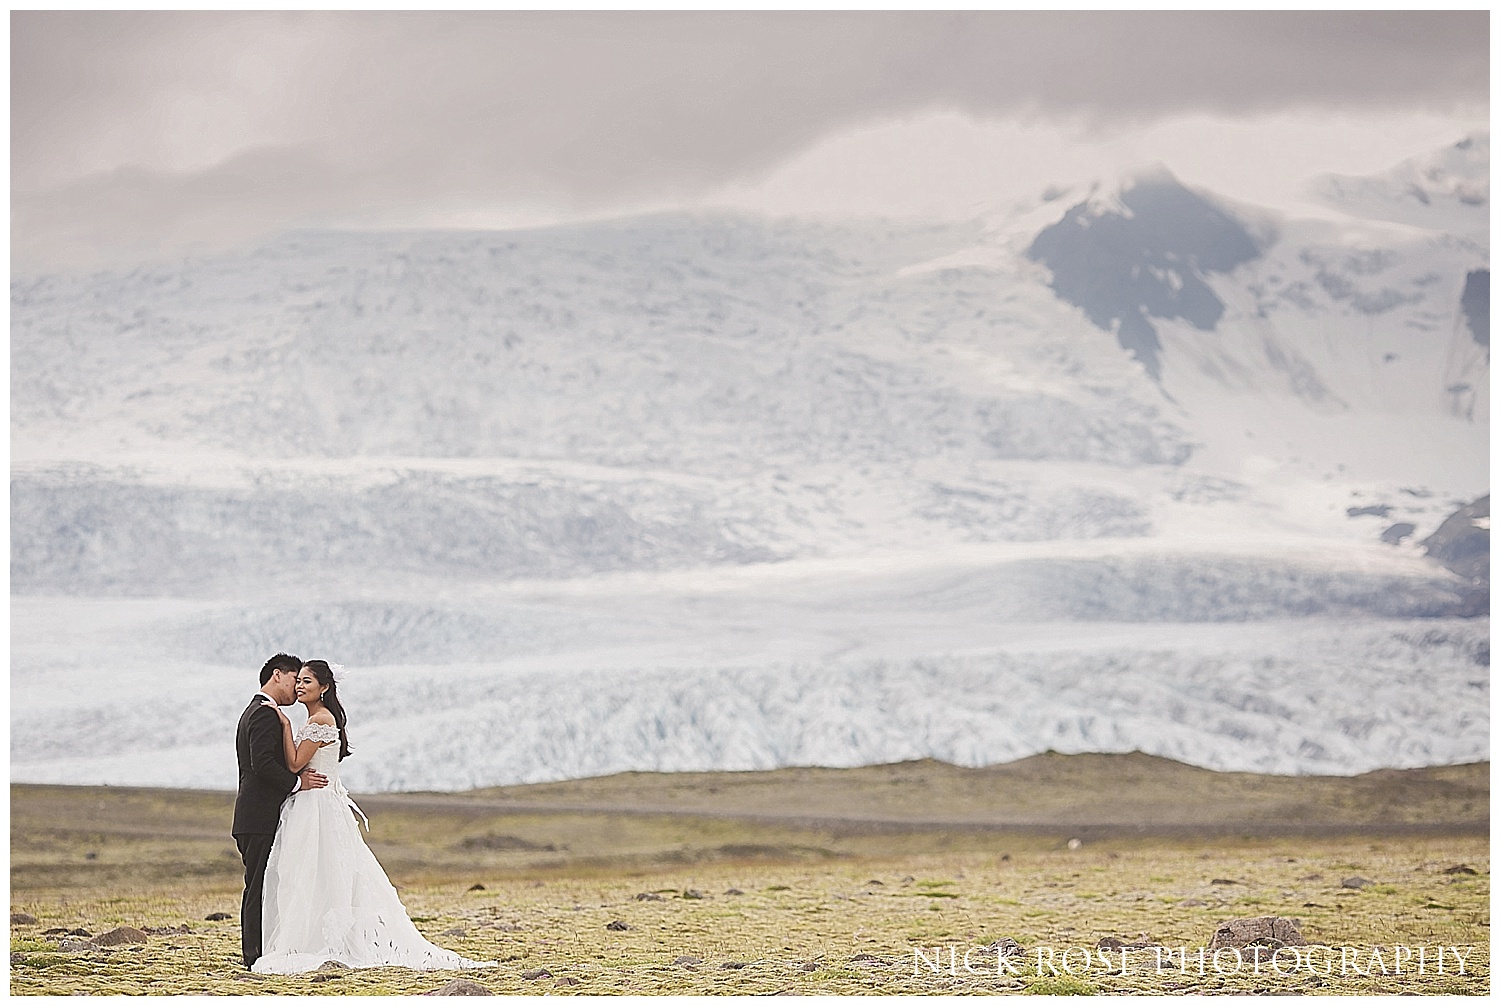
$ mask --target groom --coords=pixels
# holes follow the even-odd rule
[[[327,786],[327,777],[307,768],[298,776],[286,767],[281,720],[274,707],[295,703],[295,679],[303,664],[297,657],[279,653],[268,660],[260,672],[261,686],[240,718],[235,736],[239,775],[232,831],[245,866],[245,885],[241,912],[242,950],[245,967],[249,968],[262,954],[262,900],[265,873],[283,801],[298,789],[315,789]]]

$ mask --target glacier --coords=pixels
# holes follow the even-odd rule
[[[1476,275],[1488,276],[1487,135],[1370,177],[1316,180],[1303,212],[1244,206],[1184,187],[1162,168],[1132,179],[1062,185],[967,221],[814,220],[689,211],[506,232],[292,232],[237,251],[89,272],[12,276],[12,778],[17,781],[232,787],[232,726],[263,659],[280,649],[348,664],[352,785],[368,790],[457,789],[640,769],[686,770],[865,764],[924,756],[982,765],[1046,750],[1144,750],[1211,767],[1264,772],[1351,772],[1488,758],[1488,618],[1472,616],[1481,585],[1434,562],[1419,544],[1450,515],[1488,492],[1488,334],[1474,325]]]

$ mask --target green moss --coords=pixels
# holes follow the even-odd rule
[[[39,954],[12,957],[12,967],[38,970],[70,965],[72,961],[69,957],[58,955]]]
[[[20,952],[52,951],[58,949],[55,944],[43,938],[26,936],[12,936],[10,948],[13,953]]]
[[[1098,987],[1088,982],[1073,977],[1055,976],[1048,976],[1033,980],[1026,985],[1025,990],[1030,995],[1096,995],[1099,991]]]

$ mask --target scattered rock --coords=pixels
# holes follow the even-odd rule
[[[1006,853],[1001,855],[1000,860],[1002,862],[1008,862],[1012,859],[1009,853]]]
[[[680,955],[673,960],[673,965],[697,965],[704,962],[701,958],[689,955]]]
[[[613,931],[626,931],[632,928],[620,920],[614,920],[606,924],[605,929]]]
[[[643,892],[635,895],[635,900],[640,901],[661,901],[666,900],[658,894],[649,892]]]
[[[1210,881],[1211,885],[1235,885],[1239,883],[1238,881],[1232,879],[1216,878]]]
[[[550,971],[544,968],[525,971],[522,974],[522,978],[526,980],[536,980],[553,977]]]
[[[98,852],[91,851],[86,853],[84,858],[89,861],[97,860],[98,856]]]
[[[689,889],[684,891],[681,897],[685,899],[696,900],[702,900],[707,897],[703,892],[692,889]]]
[[[142,931],[150,935],[169,935],[186,934],[192,931],[185,923],[174,927],[143,927]]]
[[[59,941],[59,946],[62,951],[69,952],[81,952],[95,949],[95,945],[87,941],[74,938],[65,938]]]
[[[556,986],[576,986],[581,984],[579,979],[571,976],[564,976],[557,979],[555,983]]]
[[[508,932],[518,932],[523,931],[523,927],[517,923],[501,922],[489,924],[488,928],[492,928],[499,931]]]
[[[1324,909],[1328,907],[1314,902],[1304,902],[1301,907],[1308,908],[1315,908]]]
[[[223,912],[215,912],[205,916],[205,921],[223,921],[231,919],[232,917],[229,913]]]
[[[915,880],[914,876],[909,875],[902,878],[901,883],[904,885],[913,883]]]
[[[1460,864],[1440,871],[1446,875],[1454,875],[1458,874],[1471,875],[1477,875],[1478,871],[1465,864]],[[15,921],[13,916],[13,922]]]
[[[331,959],[324,962],[315,970],[319,972],[331,972],[343,970],[351,970],[348,965],[340,961]]]
[[[1144,935],[1133,941],[1127,941],[1114,937],[1106,937],[1099,940],[1096,945],[1097,949],[1106,950],[1145,949],[1161,945]]]
[[[1070,838],[1067,842],[1067,849],[1075,851],[1079,849],[1084,845],[1082,839],[1076,838]]]
[[[724,894],[734,896],[743,895],[744,892],[740,889],[731,887],[724,892]]]
[[[147,934],[139,929],[133,927],[121,926],[93,938],[93,943],[100,946],[115,946],[125,944],[145,944],[148,940]]]
[[[495,995],[490,989],[476,982],[466,979],[453,979],[439,989],[424,993],[424,995],[440,995],[444,996],[465,995]]]
[[[1374,882],[1365,878],[1357,876],[1346,878],[1341,882],[1341,887],[1358,890],[1368,886],[1372,886]]]
[[[1188,898],[1176,903],[1180,907],[1201,907],[1206,905],[1205,901],[1195,898]]]
[[[320,983],[339,979],[344,976],[336,973],[325,973],[323,974],[316,974],[309,980],[314,983]]]
[[[468,889],[468,891],[483,891],[487,888],[481,883],[474,883]],[[494,994],[487,991],[483,994]]]
[[[444,931],[440,935],[462,937],[467,936],[467,930],[462,927],[453,927]]]
[[[35,925],[38,921],[36,917],[24,912],[13,912],[11,915],[11,925]]]
[[[866,882],[867,885],[884,886],[883,882],[877,879],[871,879]]]
[[[247,972],[247,973],[236,976],[236,980],[245,981],[263,981],[267,980],[266,976],[255,973]]]
[[[721,963],[720,969],[731,970],[737,970],[742,969],[747,966],[747,962],[730,961]]]
[[[66,927],[52,927],[42,931],[42,936],[47,936],[63,934],[67,934],[71,931]]]
[[[1316,881],[1322,879],[1322,875],[1318,873],[1311,873],[1296,878],[1301,881]]]
[[[1307,946],[1306,942],[1295,920],[1281,917],[1260,917],[1231,920],[1219,924],[1209,945],[1210,950],[1224,948],[1242,948],[1250,946],[1262,946],[1276,949],[1285,946]]]
[[[1392,511],[1391,505],[1370,505],[1350,507],[1346,508],[1347,517],[1372,516],[1383,518],[1388,517]]]
[[[862,952],[855,955],[851,958],[851,963],[862,964],[886,965],[887,961],[873,954]]]
[[[1007,937],[998,939],[983,947],[984,950],[997,952],[1002,957],[1024,955],[1024,948],[1015,940]]]
[[[801,967],[802,972],[813,972],[819,969],[820,965],[818,963],[812,961],[804,963]]]

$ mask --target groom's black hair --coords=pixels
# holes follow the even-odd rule
[[[295,673],[301,669],[302,663],[297,657],[283,653],[279,653],[267,660],[260,673],[260,684],[263,688],[277,670],[286,670]]]

